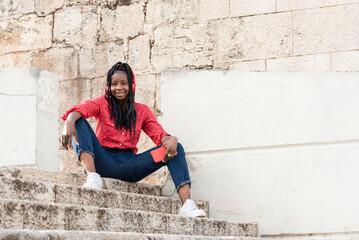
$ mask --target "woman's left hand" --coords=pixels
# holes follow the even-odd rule
[[[177,146],[178,140],[176,137],[172,136],[165,136],[164,138],[163,136],[161,143],[162,141],[162,146],[166,147],[167,149],[163,159],[162,162],[166,162],[170,159],[174,157],[177,151]]]

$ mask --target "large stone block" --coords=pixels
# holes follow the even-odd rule
[[[271,59],[266,60],[267,62],[267,70],[272,71],[286,71],[290,72],[294,71],[303,72],[325,72],[330,71],[330,54],[326,54],[322,55],[315,55],[296,57],[283,58]]]
[[[303,0],[276,0],[277,11],[288,11],[302,9],[316,8],[323,7],[326,1],[321,1]]]
[[[71,45],[86,46],[92,45],[97,42],[98,26],[98,17],[97,8],[94,6],[74,6],[56,12],[54,16],[54,29],[53,31],[54,41],[63,41]]]
[[[52,42],[52,28],[53,20],[52,16],[40,18],[35,14],[29,14],[31,15],[26,15],[19,18],[14,18],[2,19],[0,26],[0,52],[1,54],[9,52],[18,51],[24,51],[38,49],[45,49],[51,46]]]
[[[199,0],[182,0],[178,1],[172,0],[168,1],[158,0],[153,0],[148,2],[146,10],[146,23],[150,24],[159,25],[166,23],[174,23],[184,19],[190,20],[194,20],[198,18],[199,12]]]
[[[64,0],[35,0],[35,11],[38,15],[43,16],[55,11],[55,10],[60,8],[63,7],[64,3]]]
[[[146,105],[152,109],[154,108],[156,93],[156,81],[155,83],[156,78],[155,75],[137,75],[136,80],[136,96],[135,98],[136,102],[142,103]]]
[[[99,78],[96,78],[92,80],[92,94],[91,98],[95,98],[103,94],[105,94],[105,90],[107,85],[107,77],[106,75]]]
[[[31,67],[31,53],[29,52],[22,52],[18,53],[10,53],[0,56],[0,67],[4,67],[2,68],[9,67]]]
[[[359,4],[352,5],[315,9],[311,10],[295,11],[293,17],[293,52],[295,55],[320,53],[338,51],[353,50],[359,48],[359,30],[358,26],[359,18]]]
[[[1,92],[0,96],[1,100],[0,110],[7,113],[1,119],[0,130],[5,136],[0,139],[0,143],[7,151],[0,151],[0,165],[36,165],[40,168],[58,170],[58,165],[57,161],[58,155],[58,89],[59,76],[49,72],[34,68],[22,69],[0,69],[0,86]]]
[[[359,71],[359,63],[358,65],[359,59],[359,51],[351,51],[349,52],[333,53],[332,56],[332,71]]]
[[[144,34],[146,35],[141,35],[129,41],[129,50],[128,63],[131,67],[133,71],[137,73],[144,72],[149,72],[151,71],[150,58],[150,39],[148,34]]]
[[[287,56],[291,54],[292,50],[292,26],[291,13],[279,13],[260,16],[246,17],[239,19],[231,19],[221,20],[220,23],[218,33],[218,62],[230,62],[236,60],[249,60],[283,56]]]
[[[29,13],[34,12],[34,0],[2,0],[0,3],[0,17],[8,16],[18,14],[25,14]]]
[[[135,4],[127,6],[118,6],[115,11],[107,8],[102,9],[101,13],[100,34],[100,40],[105,41],[121,39],[126,39],[129,37],[133,37],[143,32],[144,18],[143,5],[139,4]]]
[[[62,101],[60,101],[60,116],[69,108],[84,101],[91,99],[92,84],[92,80],[77,79],[79,80],[61,81],[59,87],[59,95],[61,100],[62,98]]]
[[[80,49],[80,76],[86,78],[90,78],[102,76],[106,76],[108,71],[116,62],[123,61],[124,57],[124,53],[123,44],[119,45],[113,42],[109,42],[105,43],[97,44],[88,48],[84,47]]]
[[[230,2],[229,0],[201,0],[200,3],[200,10],[199,19],[200,21],[207,20],[217,19],[226,18],[229,16]]]
[[[191,25],[169,25],[159,26],[154,32],[155,42],[152,49],[151,56],[151,62],[154,68],[158,70],[173,68],[213,68],[215,49],[215,43],[217,39],[217,23],[213,22],[202,22],[202,23]]]
[[[72,79],[78,77],[78,55],[76,51],[72,48],[51,48],[51,49],[44,51],[38,53],[33,56],[32,61],[32,66],[42,68],[48,70],[57,74],[61,76],[65,79]]]
[[[275,12],[276,2],[275,0],[266,0],[262,1],[250,0],[231,0],[230,3],[230,17],[236,17],[240,16],[253,15],[266,13]]]

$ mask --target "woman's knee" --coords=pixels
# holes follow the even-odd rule
[[[75,123],[75,127],[76,131],[77,131],[83,128],[87,128],[89,124],[87,120],[83,118],[78,119]]]
[[[177,144],[177,152],[184,152],[184,149],[181,143],[179,141]]]

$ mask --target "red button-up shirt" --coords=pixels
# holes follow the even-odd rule
[[[114,118],[110,119],[110,113],[107,101],[104,94],[94,99],[83,102],[70,108],[63,114],[62,119],[66,120],[70,112],[74,111],[78,111],[82,116],[84,118],[94,117],[96,119],[97,127],[95,132],[101,146],[110,148],[127,149],[131,149],[136,153],[138,150],[136,146],[139,140],[141,131],[142,130],[150,137],[157,146],[161,145],[161,140],[164,136],[168,135],[157,121],[153,113],[145,104],[135,103],[135,109],[137,114],[137,118],[135,130],[135,134],[130,135],[129,130],[121,129],[116,129]]]

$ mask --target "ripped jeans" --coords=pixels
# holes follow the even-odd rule
[[[161,162],[155,163],[150,152],[155,149],[159,148],[160,146],[151,149],[145,152],[138,154],[133,153],[130,149],[123,149],[125,150],[105,148],[101,146],[90,124],[85,119],[81,118],[76,121],[75,125],[79,146],[75,142],[73,138],[72,142],[79,160],[79,157],[82,152],[87,152],[93,156],[96,170],[97,173],[103,177],[118,179],[130,182],[135,182],[139,181],[162,167],[166,165],[168,168],[174,183],[177,190],[184,185],[187,184],[191,185],[187,162],[186,162],[184,149],[179,142],[177,146],[177,155],[165,163]]]

